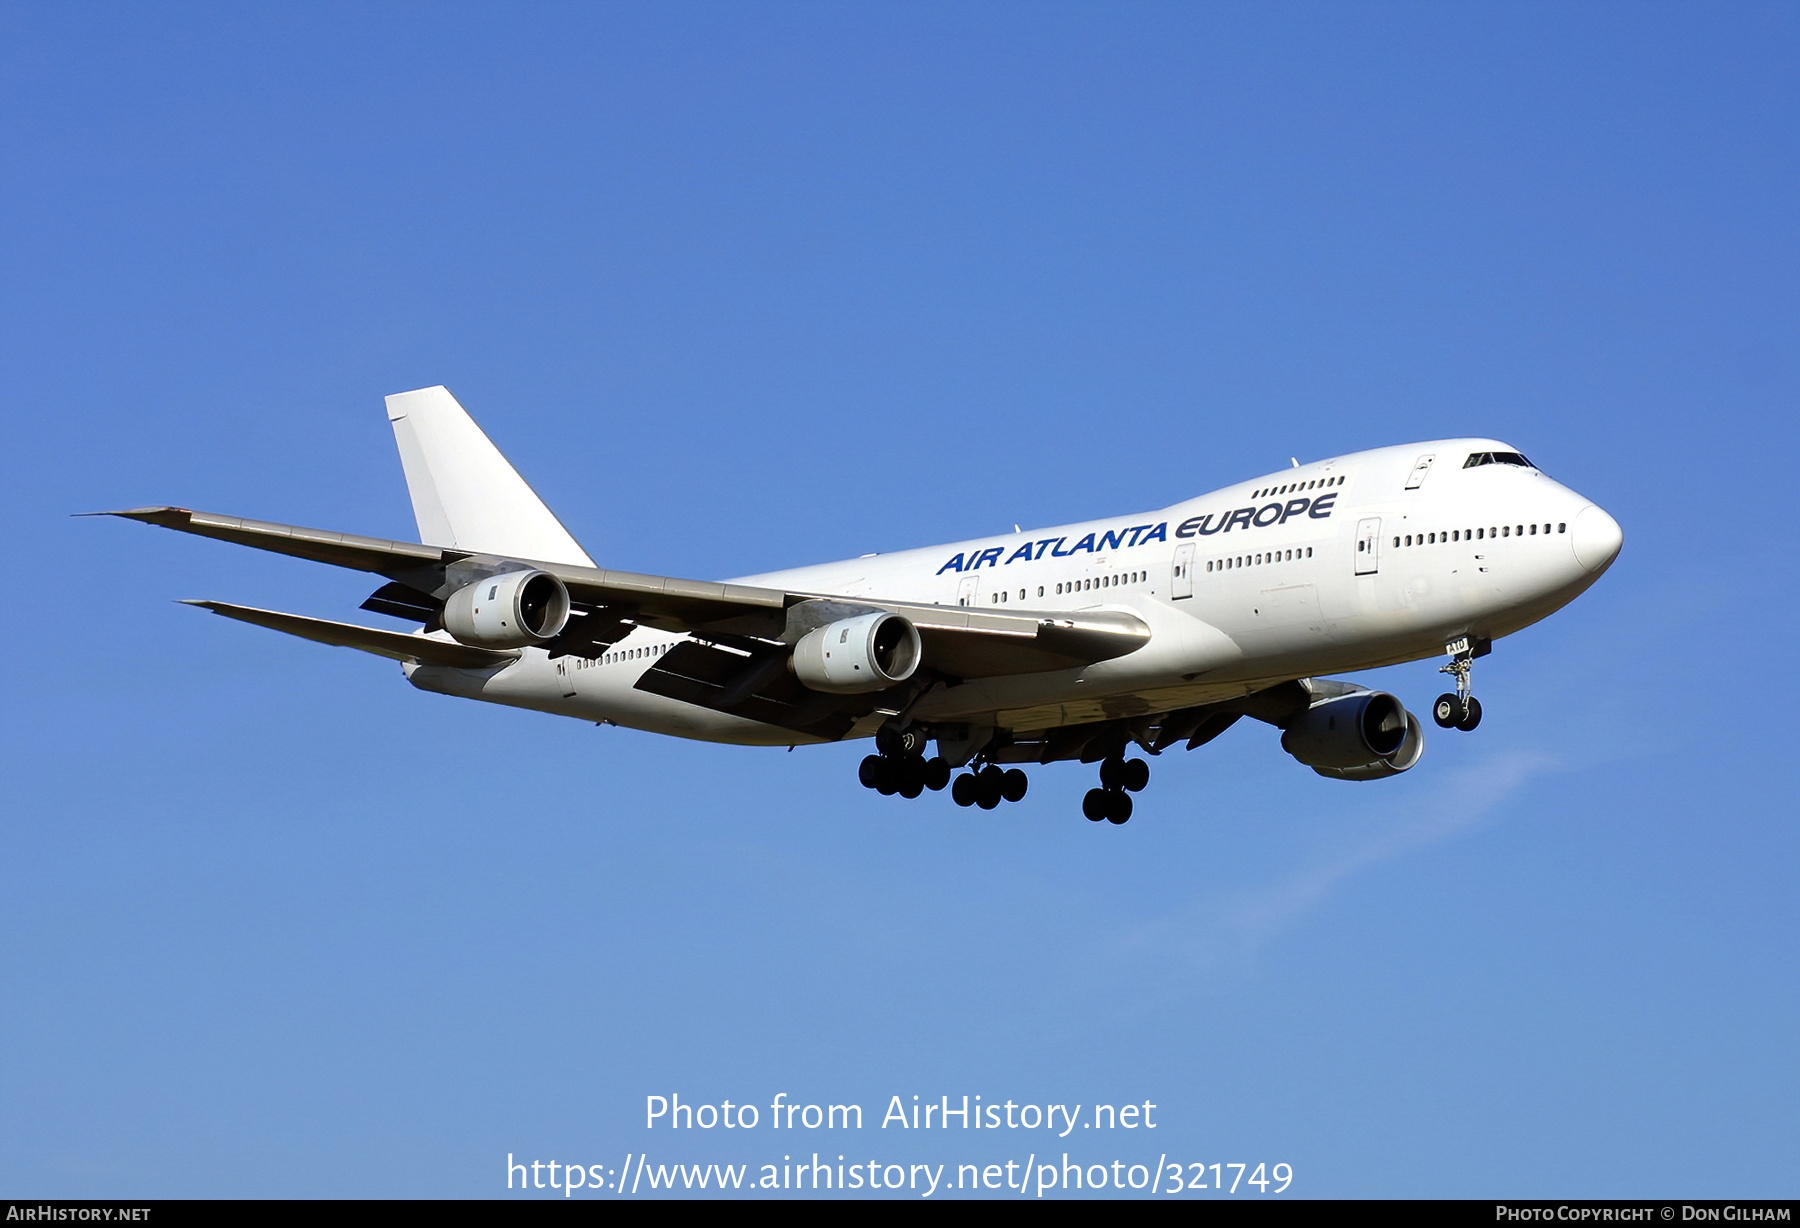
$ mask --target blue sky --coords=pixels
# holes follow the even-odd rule
[[[504,1195],[504,1159],[763,1163],[797,1151],[899,1162],[1000,1162],[1049,1149],[1092,1161],[1289,1162],[1305,1196],[1793,1196],[1800,1185],[1800,914],[1788,691],[1794,669],[1799,18],[1789,5],[10,5],[0,9],[0,376],[11,594],[0,898],[0,1193],[6,1196]],[[1287,463],[1410,439],[1500,436],[1620,519],[1626,549],[1595,589],[1478,664],[1479,733],[1436,734],[1415,772],[1362,786],[1317,778],[1248,721],[1200,752],[1166,754],[1127,828],[1081,821],[1089,768],[1042,769],[1025,803],[990,814],[858,789],[855,745],[780,753],[692,744],[414,693],[387,663],[207,617],[172,601],[205,596],[346,619],[373,585],[364,577],[72,512],[161,502],[397,538],[414,531],[380,397],[447,383],[603,564],[663,574],[717,577],[1159,506]],[[1159,1105],[1155,1135],[811,1134],[644,1131],[646,1095],[700,1102],[857,1102],[877,1117],[892,1095]],[[1422,710],[1442,685],[1425,661],[1365,676]]]

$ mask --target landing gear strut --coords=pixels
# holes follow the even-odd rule
[[[1102,760],[1100,771],[1101,787],[1089,791],[1083,799],[1083,814],[1092,822],[1109,821],[1116,825],[1126,823],[1132,815],[1133,803],[1129,793],[1140,791],[1147,786],[1150,774],[1148,762],[1140,759],[1125,760],[1121,755]]]
[[[1464,637],[1446,644],[1446,651],[1451,660],[1438,671],[1454,676],[1456,692],[1440,695],[1433,705],[1433,719],[1440,727],[1471,731],[1479,725],[1482,713],[1481,704],[1471,693],[1471,675],[1473,659],[1486,653],[1487,641]]]

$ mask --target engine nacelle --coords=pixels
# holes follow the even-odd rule
[[[807,633],[795,646],[792,661],[793,674],[809,689],[830,693],[851,694],[882,690],[912,677],[922,658],[922,644],[916,628],[905,618],[891,613],[877,612],[828,623]]]
[[[540,570],[522,570],[488,578],[455,591],[446,601],[442,615],[445,629],[461,644],[496,649],[519,648],[544,643],[562,632],[570,615],[570,599],[565,585],[556,577]]]
[[[1280,742],[1284,750],[1321,775],[1340,779],[1369,780],[1396,775],[1413,767],[1422,755],[1424,744],[1423,726],[1394,696],[1381,692],[1363,692],[1322,700],[1287,725]]]

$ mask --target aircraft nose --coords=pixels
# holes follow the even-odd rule
[[[1578,514],[1572,526],[1571,544],[1577,562],[1588,571],[1598,572],[1604,570],[1616,557],[1622,546],[1623,536],[1621,527],[1612,516],[1596,505],[1589,505]]]

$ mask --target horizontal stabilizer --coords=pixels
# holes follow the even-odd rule
[[[351,648],[396,660],[464,669],[486,669],[510,663],[520,655],[515,651],[504,652],[466,646],[408,634],[213,601],[189,600],[182,602],[231,618],[321,643]]]

